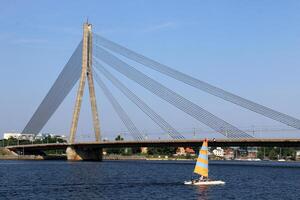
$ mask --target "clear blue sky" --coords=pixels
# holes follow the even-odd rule
[[[88,17],[93,26],[95,32],[174,68],[249,99],[296,117],[300,118],[299,100],[300,96],[300,1],[282,1],[261,0],[253,1],[197,1],[152,0],[110,1],[31,1],[2,0],[0,4],[0,62],[1,70],[0,89],[1,93],[0,104],[0,136],[7,131],[21,131],[49,89],[81,38],[82,34],[82,24]],[[260,116],[165,77],[139,67],[149,74],[155,76],[165,84],[199,105],[238,127],[263,126],[284,126]],[[143,92],[141,88],[128,80],[126,83],[158,111],[175,127],[184,131],[194,128],[204,129],[208,128],[147,92]],[[44,128],[43,132],[68,133],[76,90],[75,87],[66,100]],[[97,89],[98,103],[100,107],[102,128],[106,134],[125,129],[98,87]],[[122,99],[122,103],[140,129],[148,132],[160,130],[119,93],[112,88],[116,96]],[[85,98],[79,130],[80,133],[87,133],[91,131],[89,104]]]

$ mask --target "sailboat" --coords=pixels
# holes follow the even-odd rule
[[[225,184],[225,182],[219,180],[215,181],[216,180],[210,180],[208,177],[208,141],[206,138],[203,142],[202,146],[199,153],[194,171],[194,173],[201,175],[199,179],[193,179],[189,181],[185,181],[184,184],[189,185],[216,185]]]

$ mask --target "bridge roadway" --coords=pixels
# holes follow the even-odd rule
[[[99,149],[108,148],[114,148],[137,147],[189,147],[198,146],[200,147],[203,141],[198,139],[197,140],[193,139],[194,140],[156,140],[134,141],[108,141],[94,142],[90,142],[72,143],[74,144],[66,143],[60,143],[38,144],[23,145],[11,146],[6,147],[13,151],[23,151],[29,152],[33,151],[58,150],[60,149],[65,150],[69,147],[78,148]],[[209,140],[209,147],[216,147],[245,146],[260,147],[300,147],[300,138],[278,139],[274,139],[252,138],[250,139],[223,139]]]

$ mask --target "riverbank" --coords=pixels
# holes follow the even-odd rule
[[[108,155],[103,155],[103,160],[147,160],[152,161],[150,160],[157,161],[192,161],[196,160],[197,157],[173,157],[158,155],[145,155],[141,154],[137,155],[127,155],[112,154]],[[0,148],[0,160],[67,160],[67,158],[65,154],[54,154],[45,156],[35,155],[19,155],[5,148]],[[249,159],[237,159],[233,160],[229,160],[229,161],[254,162],[264,162],[271,161],[271,160]],[[289,162],[296,162],[298,161],[286,160],[274,160],[272,161]],[[216,161],[221,159],[213,159],[211,157],[210,161]]]
[[[0,160],[43,160],[45,159],[41,156],[29,155],[16,155],[18,156],[14,155],[1,155],[0,158]]]

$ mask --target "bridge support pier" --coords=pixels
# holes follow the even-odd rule
[[[67,160],[72,161],[102,161],[102,149],[97,148],[81,147],[68,146],[66,150]]]

